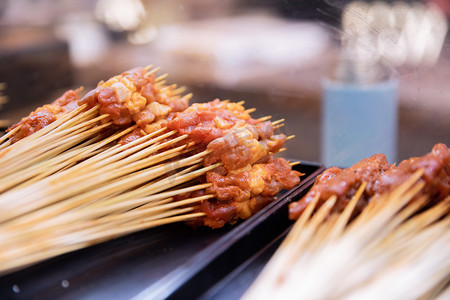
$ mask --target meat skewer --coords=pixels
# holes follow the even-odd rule
[[[337,298],[341,299],[382,298],[388,296],[393,298],[426,299],[427,295],[438,295],[442,290],[442,284],[448,283],[448,271],[450,267],[450,252],[446,251],[450,240],[450,195],[432,207],[427,206],[432,200],[429,194],[423,193],[427,185],[422,179],[426,171],[422,169],[413,173],[404,181],[392,190],[383,192],[375,197],[360,214],[353,218],[354,210],[368,186],[368,182],[363,181],[341,213],[333,209],[339,199],[335,194],[321,204],[317,193],[295,223],[288,235],[264,269],[242,299],[324,299]]]
[[[192,95],[178,96],[185,90],[174,85],[164,86],[165,75],[156,78],[145,69],[135,69],[98,84],[97,88],[76,101],[55,101],[70,104],[72,111],[60,112],[64,109],[50,106],[35,112],[54,109],[55,113],[53,122],[34,124],[31,120],[33,113],[10,130],[8,137],[17,139],[3,143],[4,149],[0,154],[0,166],[17,166],[0,181],[0,205],[3,211],[0,221],[4,251],[0,255],[0,272],[7,272],[44,259],[135,231],[173,222],[196,220],[197,225],[211,225],[215,228],[236,222],[238,218],[247,218],[272,200],[281,188],[290,188],[299,182],[299,174],[291,171],[290,163],[271,156],[280,150],[287,138],[273,133],[273,125],[267,116],[259,120],[251,118],[243,103],[215,100],[205,104],[197,104],[187,107],[187,102]],[[256,183],[248,197],[237,202],[230,199],[217,199],[221,188],[213,178],[219,166],[224,176],[246,176]],[[208,224],[212,217],[202,207],[219,201],[222,206],[235,207],[233,214]],[[234,161],[222,154],[213,153],[215,145],[225,145],[234,156]],[[30,134],[17,135],[20,129],[31,124]],[[62,147],[53,145],[53,151],[45,145],[58,140]],[[36,154],[34,160],[26,160],[31,151]],[[73,144],[66,143],[64,138],[73,139]],[[275,127],[285,120],[278,120]]]
[[[445,144],[438,144],[433,147],[431,152],[421,157],[417,157],[402,161],[398,166],[390,165],[383,154],[378,154],[363,160],[351,167],[343,170],[336,167],[329,168],[317,177],[315,184],[311,189],[300,201],[290,204],[289,210],[291,219],[297,219],[316,195],[319,195],[319,205],[325,201],[332,195],[336,195],[338,198],[335,209],[339,211],[343,210],[362,182],[367,182],[368,185],[357,206],[355,213],[361,211],[372,197],[394,188],[400,185],[416,171],[420,169],[426,170],[420,179],[425,183],[424,193],[428,194],[435,201],[439,201],[450,194],[450,150]]]

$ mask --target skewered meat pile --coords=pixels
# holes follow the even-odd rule
[[[20,126],[20,129],[16,132],[10,138],[11,143],[14,143],[34,133],[57,120],[61,116],[78,108],[78,104],[79,96],[77,91],[69,90],[60,97],[50,104],[38,108],[20,121],[8,129],[9,132]]]
[[[404,182],[416,171],[420,169],[424,170],[421,180],[426,184],[422,192],[428,195],[434,201],[439,201],[450,194],[450,150],[445,144],[438,144],[433,147],[431,152],[421,157],[416,157],[402,161],[397,167],[393,164],[389,164],[386,158],[383,154],[377,154],[362,160],[350,168],[345,169],[341,169],[334,167],[328,169],[318,176],[314,185],[311,189],[302,199],[297,202],[291,203],[289,209],[290,218],[294,220],[298,218],[316,195],[319,195],[319,206],[333,195],[337,196],[337,202],[334,208],[338,211],[342,211],[354,195],[359,187],[363,182],[367,182],[367,186],[356,207],[356,212],[361,211],[373,196],[382,194],[384,192],[392,190]]]
[[[133,121],[141,128],[145,130],[146,126],[162,118],[172,111],[181,111],[188,107],[188,98],[176,97],[172,96],[173,87],[162,87],[157,85],[153,74],[146,73],[145,69],[141,68],[136,68],[111,78],[105,82],[100,82],[96,88],[85,95],[80,102],[82,104],[87,103],[89,108],[99,104],[101,114],[108,114],[115,125],[130,125]]]
[[[193,221],[193,226],[204,225],[214,228],[222,227],[227,223],[235,223],[239,218],[246,219],[275,199],[273,197],[283,189],[290,189],[299,183],[300,174],[292,169],[288,162],[281,158],[274,159],[271,154],[279,151],[286,141],[286,135],[274,135],[274,128],[270,121],[261,122],[250,117],[243,106],[236,103],[221,102],[217,99],[211,102],[203,104],[194,104],[183,112],[176,113],[166,127],[177,130],[181,134],[188,134],[190,141],[196,143],[197,152],[207,149],[210,153],[204,159],[205,166],[220,162],[224,165],[206,173],[206,181],[213,185],[204,191],[195,192],[194,195],[213,194],[215,198],[202,201],[199,211],[206,213],[204,218]]]
[[[274,200],[274,196],[284,189],[290,189],[299,183],[300,173],[293,171],[290,164],[284,159],[272,157],[285,145],[287,138],[284,134],[274,134],[274,126],[267,118],[253,119],[241,103],[233,103],[217,99],[207,103],[197,103],[187,106],[191,95],[180,96],[183,89],[176,89],[176,85],[166,86],[163,77],[155,78],[154,74],[143,68],[135,68],[98,84],[96,88],[80,99],[79,91],[69,91],[51,104],[38,109],[8,130],[16,130],[10,138],[11,144],[36,132],[76,109],[97,110],[96,115],[105,117],[97,122],[105,125],[106,136],[111,136],[124,130],[128,132],[114,142],[120,145],[133,145],[140,139],[159,130],[174,131],[181,140],[171,147],[187,147],[182,157],[191,156],[203,152],[208,154],[202,158],[205,167],[219,163],[221,166],[206,173],[198,180],[212,184],[207,188],[183,196],[213,195],[214,198],[203,200],[195,209],[207,215],[194,221],[195,225],[205,225],[214,228],[222,227],[227,223],[234,223],[239,219],[246,219]],[[162,143],[175,137],[169,135]],[[172,157],[170,161],[175,161],[177,157]],[[158,152],[163,152],[167,149],[163,148]]]
[[[172,112],[181,111],[187,108],[191,95],[180,96],[179,93],[184,89],[176,89],[176,85],[167,86],[156,79],[153,73],[147,73],[144,68],[135,68],[111,78],[105,82],[100,82],[96,88],[90,91],[80,99],[79,91],[69,90],[52,103],[38,108],[28,116],[7,130],[11,131],[20,126],[19,130],[10,137],[10,142],[14,143],[49,125],[61,117],[85,104],[88,109],[98,106],[100,114],[107,114],[112,122],[118,126],[130,126],[135,124],[139,127],[122,139],[126,140],[133,140],[159,129],[166,122],[165,118]]]

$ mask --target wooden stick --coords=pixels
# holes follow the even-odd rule
[[[274,126],[284,122],[285,120],[286,119],[282,119],[272,122],[273,127]]]
[[[6,96],[0,96],[0,105],[2,105],[8,102],[8,97]]]
[[[356,206],[356,205],[364,192],[367,186],[367,182],[363,182],[358,189],[355,194],[347,205],[339,218],[334,225],[334,226],[333,230],[329,233],[329,241],[333,241],[337,238],[343,234],[345,228],[349,222],[350,218],[353,213]]]
[[[7,127],[12,123],[7,119],[5,120],[0,120],[0,127]]]
[[[171,171],[192,164],[209,153],[207,150],[194,156],[139,172],[132,176],[119,179],[115,181],[111,181],[110,177],[99,177],[94,183],[90,178],[83,186],[79,184],[75,185],[71,182],[67,180],[61,180],[59,175],[55,179],[49,178],[16,193],[10,192],[0,196],[0,203],[3,203],[4,212],[9,212],[0,216],[0,218],[3,222],[59,201],[65,198],[71,197],[76,194],[80,196],[73,197],[70,202],[66,201],[56,211],[52,208],[50,212],[46,209],[41,209],[38,214],[53,215],[99,198],[124,190],[139,186],[145,182]],[[147,188],[142,188],[132,191],[138,195],[144,193],[153,194],[193,179],[218,166],[220,164],[216,164],[193,172],[189,174],[180,176],[176,174],[161,180]],[[19,197],[20,201],[12,204],[9,199]],[[99,186],[98,188],[92,190],[92,184]],[[110,182],[109,184],[101,186],[102,182]],[[79,176],[73,180],[80,181]],[[114,173],[110,175],[117,177]],[[90,190],[84,194],[80,193]],[[66,182],[70,182],[69,186]]]
[[[258,119],[257,119],[260,123],[263,122],[270,120],[272,117],[273,116],[264,116],[266,117],[262,117]]]
[[[105,215],[113,213],[119,213],[149,203],[153,205],[158,202],[173,196],[198,190],[207,188],[211,186],[211,184],[207,183],[176,190],[161,193],[151,196],[138,199],[131,199],[120,202],[103,201],[101,206],[96,205],[85,207],[84,209],[71,212],[67,214],[60,214],[54,218],[47,218],[42,220],[42,221],[35,217],[35,223],[26,222],[21,222],[19,227],[16,230],[23,232],[19,229],[24,226],[30,228],[34,231],[56,226],[57,227],[63,226],[67,224],[85,219],[93,219]],[[212,195],[205,195],[205,196],[185,200],[174,203],[173,206],[178,206],[187,204],[188,201],[198,201],[215,197]],[[15,227],[8,227],[10,230]],[[34,227],[30,225],[35,224]]]
[[[156,87],[160,88],[164,86],[167,82],[166,80],[162,80],[157,82],[153,85]]]
[[[47,159],[61,153],[102,130],[110,125],[107,123],[102,125],[95,127],[79,133],[75,132],[75,135],[64,138],[59,140],[57,139],[52,143],[43,145],[38,148],[34,147],[29,149],[33,151],[27,155],[17,156],[7,161],[3,160],[0,164],[0,168],[5,176],[32,165],[36,163]]]
[[[129,192],[129,193],[116,197],[115,201],[125,201],[126,199],[143,197],[150,196],[157,193],[169,188],[176,186],[182,183],[187,182],[221,165],[219,164],[213,164],[215,165],[208,166],[184,175],[175,174],[159,181],[152,183],[149,185]]]
[[[89,149],[89,145],[81,148],[75,148],[68,152],[59,154],[52,159],[46,161],[42,161],[38,163],[27,168],[24,168],[0,179],[0,192],[3,192],[17,185],[22,182],[30,183],[36,181],[40,179],[46,175],[41,175],[43,174],[53,173],[65,166],[79,160],[86,156],[86,149]],[[84,156],[80,156],[80,154],[85,154]]]
[[[20,125],[8,132],[4,135],[0,137],[0,144],[5,142],[8,139],[14,134],[21,129],[22,125]]]
[[[174,89],[173,91],[173,95],[178,95],[184,93],[186,91],[186,87],[184,86],[179,87],[178,89]]]
[[[167,86],[166,86],[160,89],[162,90],[159,91],[164,92],[172,92],[175,88],[176,90],[177,84],[172,84]]]
[[[154,144],[161,139],[171,136],[173,133],[168,133],[154,139],[150,139],[164,130],[160,130],[160,131],[143,137],[131,143],[125,145],[113,147],[92,158],[81,163],[73,168],[72,167],[71,173],[67,173],[67,177],[78,177],[73,180],[81,180],[80,172],[87,176],[97,176],[95,172],[103,172],[99,169],[105,167],[107,168],[101,170],[105,171],[120,166],[112,163],[119,161],[119,162],[126,157],[131,155],[150,145]],[[108,140],[104,141],[103,144],[97,145],[97,149],[132,130],[126,130],[113,136]],[[156,151],[155,149],[151,147],[145,150],[149,153]],[[88,170],[92,170],[91,174],[88,175]],[[126,162],[130,162],[129,158]],[[137,148],[133,146],[138,145]]]
[[[30,152],[30,148],[40,145],[49,143],[53,141],[55,137],[61,136],[60,130],[70,126],[79,121],[79,119],[96,112],[99,108],[95,108],[91,110],[81,114],[79,116],[75,117],[78,114],[87,106],[85,104],[77,109],[65,115],[54,122],[31,135],[27,137],[20,140],[11,146],[11,148],[6,152],[4,151],[0,152],[0,161],[8,161],[12,159],[13,156],[15,160],[20,154]],[[55,135],[46,135],[53,130]],[[63,132],[63,136],[68,133],[67,132]]]
[[[157,67],[152,70],[147,72],[146,75],[148,75],[146,76],[151,75],[155,73],[160,70],[160,67]],[[148,70],[146,69],[145,69],[146,71]]]
[[[155,79],[155,82],[159,82],[162,81],[168,77],[168,73],[164,73],[166,74],[161,75]]]
[[[184,96],[182,98],[189,100],[193,97],[193,93],[189,93]]]
[[[426,211],[416,216],[411,215],[423,207],[424,200],[419,198],[417,202],[409,203],[421,189],[423,184],[416,184],[422,173],[418,172],[393,192],[371,201],[369,206],[348,226],[351,214],[366,185],[361,185],[354,197],[341,215],[332,215],[325,219],[319,211],[310,219],[310,214],[314,207],[318,197],[307,208],[295,225],[284,242],[250,290],[244,295],[243,299],[285,298],[289,293],[295,290],[301,297],[317,299],[328,299],[332,297],[352,299],[358,299],[366,295],[372,295],[377,299],[391,290],[397,296],[416,299],[425,292],[440,284],[447,274],[450,266],[450,252],[443,253],[442,246],[450,241],[450,217],[445,213],[449,204],[444,201],[430,211]],[[307,242],[300,243],[299,239],[304,241],[311,229],[317,233]],[[399,279],[408,278],[411,282],[401,284]],[[393,278],[397,278],[395,286],[391,285]],[[352,270],[351,277],[347,276],[349,268]],[[429,279],[423,282],[424,275]],[[419,275],[414,278],[414,271]],[[424,223],[425,218],[431,221]]]
[[[161,214],[165,212],[173,214],[174,209],[184,206],[191,206],[199,202],[216,197],[213,195],[205,195],[174,202],[163,200],[168,203],[156,205],[150,202],[148,206],[139,206],[138,208],[123,210],[123,205],[119,210],[117,205],[114,207],[106,207],[103,209],[92,210],[84,212],[84,214],[80,214],[80,211],[70,212],[62,216],[50,219],[42,223],[38,223],[37,226],[31,226],[27,224],[17,228],[14,234],[9,235],[6,243],[2,243],[5,248],[8,244],[16,244],[29,241],[34,237],[42,237],[47,235],[51,236],[62,227],[66,233],[76,232],[82,228],[92,228],[103,224],[108,225],[127,222],[133,223],[135,219],[141,222],[145,217],[160,218]]]
[[[40,247],[28,249],[28,254],[16,259],[0,259],[5,262],[0,265],[0,274],[10,272],[24,267],[64,253],[73,251],[114,238],[133,232],[167,224],[178,222],[182,222],[204,216],[204,213],[190,213],[177,216],[168,217],[149,221],[126,227],[121,227],[114,229],[109,232],[102,232],[96,236],[92,234],[82,241],[74,241],[70,243],[64,243],[59,246],[54,246]]]

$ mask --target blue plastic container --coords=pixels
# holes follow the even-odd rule
[[[397,92],[398,82],[394,79],[373,83],[349,83],[324,79],[323,84],[322,125],[322,162],[327,166],[349,167],[362,159],[378,153],[384,153],[390,163],[396,162],[397,150],[397,121],[398,109]]]

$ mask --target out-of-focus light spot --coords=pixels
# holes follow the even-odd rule
[[[104,30],[99,23],[87,16],[81,15],[73,15],[72,17],[66,19],[56,27],[56,34],[67,41],[69,45],[69,52],[71,60],[75,66],[81,67],[89,65],[99,60],[104,54],[104,53],[108,48],[108,42]]]
[[[71,285],[70,284],[68,280],[62,280],[61,282],[61,286],[64,288],[67,288]]]
[[[347,31],[351,33],[363,32],[370,29],[368,19],[368,14],[370,7],[368,3],[362,2],[353,2],[347,6],[343,13],[342,18],[342,26],[350,31]]]
[[[145,17],[146,14],[144,6],[140,0],[99,0],[96,7],[95,13],[97,18],[106,24],[111,30],[118,31],[123,31],[132,30],[136,28],[141,22]]]
[[[149,43],[155,39],[157,35],[157,30],[155,26],[146,26],[134,32],[131,32],[127,37],[128,41],[133,44],[140,45]]]
[[[395,22],[395,17],[391,10],[391,6],[384,2],[374,2],[374,3],[369,10],[368,14],[369,22],[374,30],[381,30],[385,28],[390,28],[394,26]]]
[[[411,5],[401,2],[390,4],[378,1],[371,4],[357,1],[349,4],[344,10],[342,18],[342,44],[345,49],[353,51],[360,58],[368,61],[380,59],[384,59],[394,66],[399,66],[405,64],[423,65],[432,66],[437,63],[448,28],[445,16],[440,9],[432,5],[428,6],[418,3]]]

